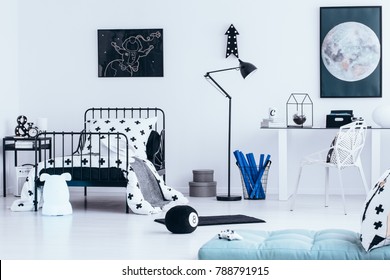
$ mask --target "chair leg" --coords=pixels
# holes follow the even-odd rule
[[[361,164],[360,162],[357,166],[358,166],[359,172],[364,186],[366,194],[368,194],[369,190],[369,188],[367,184],[366,178]]]
[[[339,180],[340,184],[341,194],[343,204],[344,212],[345,216],[347,214],[346,209],[345,196],[344,192],[344,188],[341,174],[341,170],[339,168],[338,170]]]
[[[328,207],[329,193],[329,167],[325,167],[325,207]]]
[[[301,166],[299,172],[297,181],[294,193],[293,192],[292,200],[290,206],[290,211],[293,211],[294,210],[295,202],[299,186],[301,176],[302,172],[303,166]]]

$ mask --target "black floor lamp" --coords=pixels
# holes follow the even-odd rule
[[[257,68],[253,64],[246,62],[244,62],[239,59],[239,66],[237,67],[230,68],[218,70],[207,72],[204,76],[207,80],[211,81],[216,87],[225,97],[229,99],[229,110],[228,133],[228,195],[218,195],[216,198],[221,201],[234,201],[241,200],[241,196],[232,196],[231,193],[230,179],[231,175],[231,116],[232,98],[213,78],[210,74],[220,72],[234,70],[240,70],[241,75],[244,79],[250,74],[254,72]]]

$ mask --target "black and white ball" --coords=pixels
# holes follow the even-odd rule
[[[167,211],[165,218],[165,224],[168,230],[173,233],[180,234],[192,233],[197,228],[199,219],[197,211],[193,208],[189,206],[185,205],[180,205],[172,208]]]

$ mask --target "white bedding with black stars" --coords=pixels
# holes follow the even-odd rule
[[[117,167],[127,174],[128,181],[126,189],[127,195],[127,203],[132,212],[138,214],[154,214],[170,208],[172,205],[183,204],[188,204],[188,199],[183,194],[172,188],[165,185],[163,178],[158,174],[154,166],[150,161],[143,159],[142,160],[151,171],[155,177],[161,190],[163,196],[165,200],[172,201],[162,208],[152,206],[149,202],[145,200],[139,187],[138,177],[131,167],[131,162],[128,167],[124,166],[125,159],[110,159],[93,155],[84,155],[82,156],[77,156],[59,157],[46,161],[46,168],[54,167],[69,167],[73,165],[75,167],[79,166],[94,167]],[[29,173],[23,186],[20,199],[15,200],[11,207],[11,211],[34,211],[34,203],[38,203],[38,207],[41,208],[44,202],[42,198],[42,188],[38,188],[37,202],[34,201],[34,185],[35,169],[33,168]],[[38,175],[45,165],[44,162],[38,163]]]

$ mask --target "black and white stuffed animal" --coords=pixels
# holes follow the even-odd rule
[[[243,239],[242,237],[233,230],[227,229],[228,230],[224,230],[219,233],[218,236],[219,239],[225,239],[229,241],[235,240],[239,240]]]

